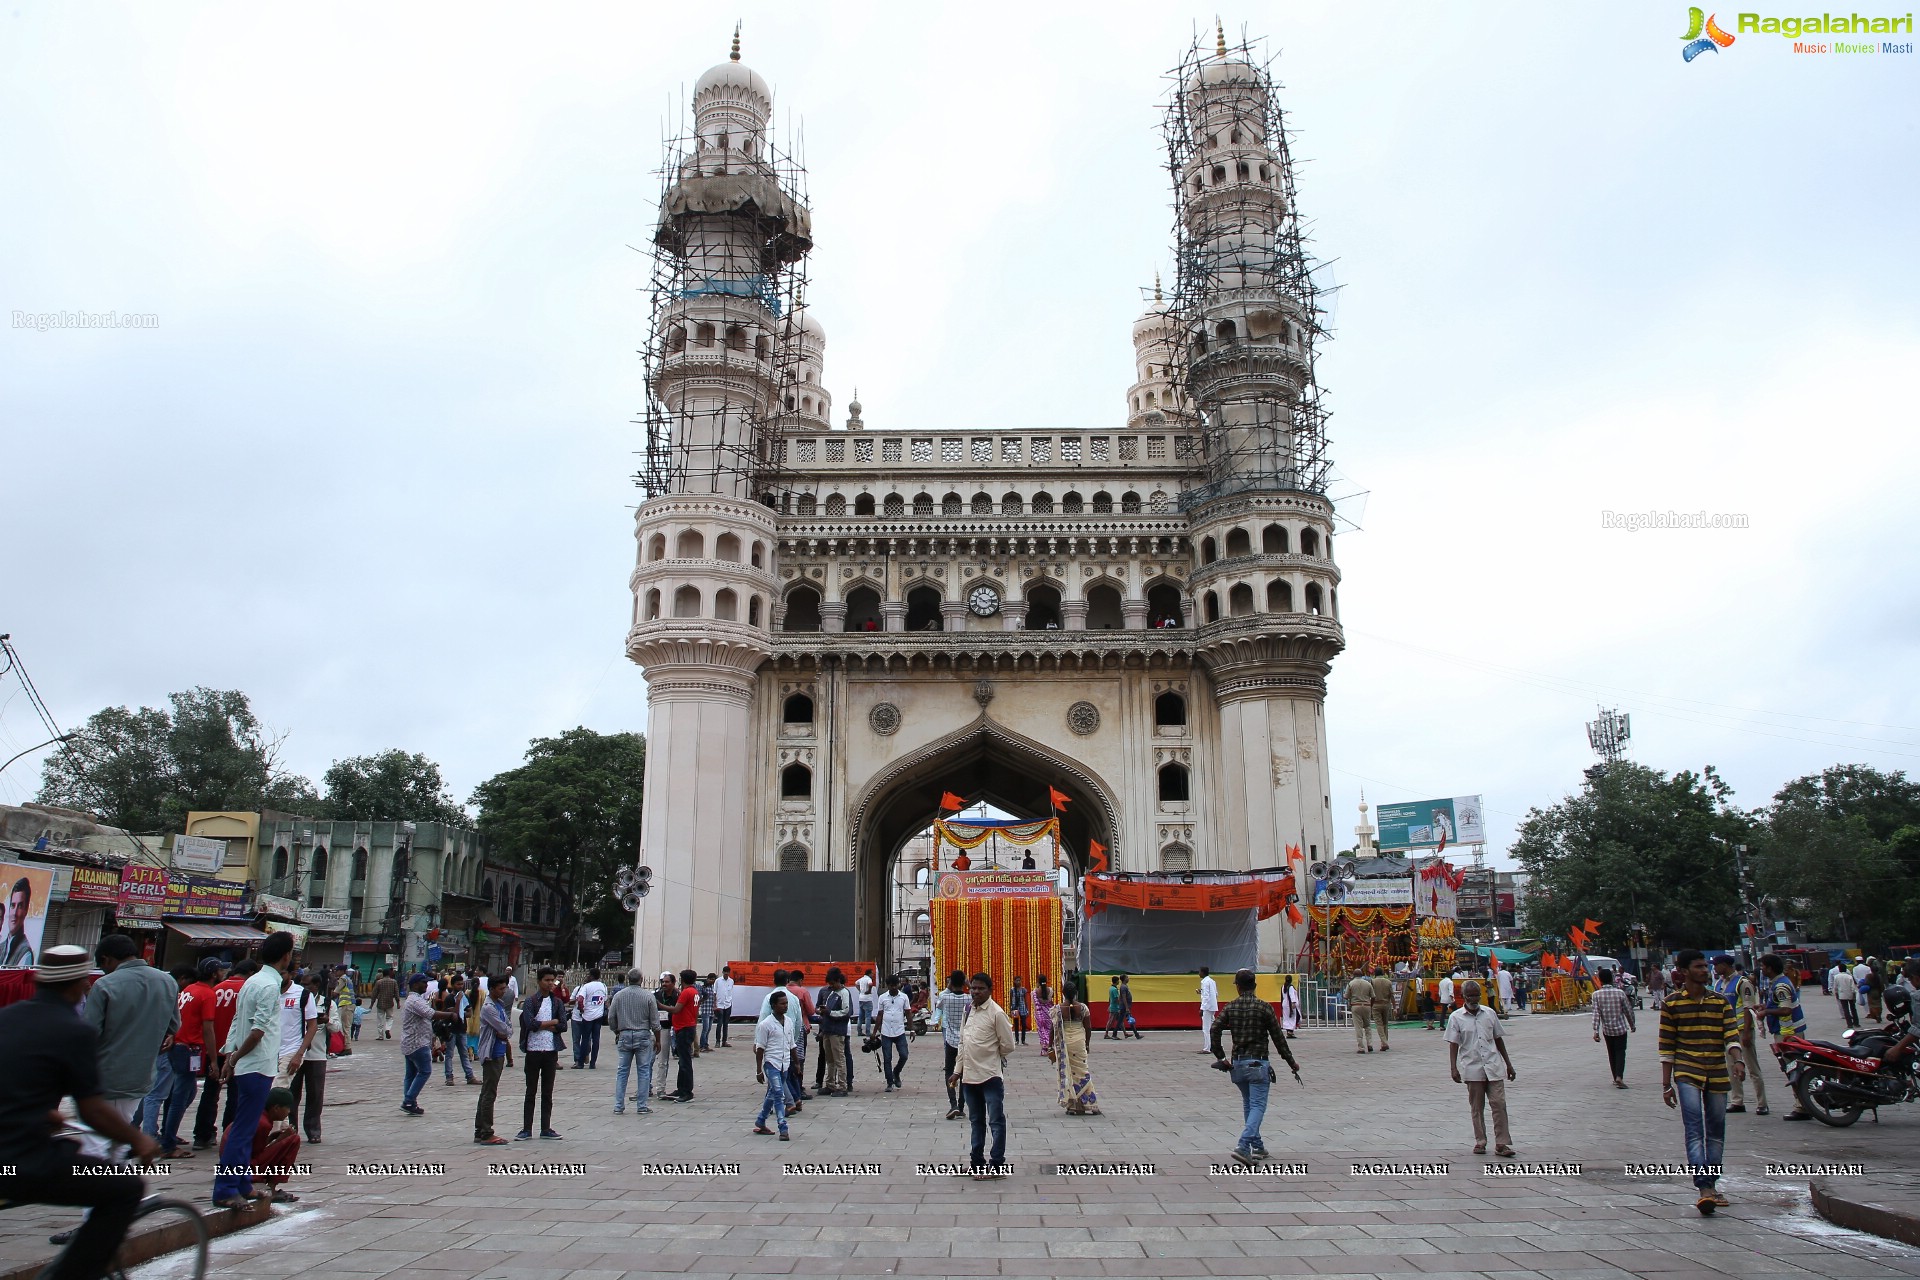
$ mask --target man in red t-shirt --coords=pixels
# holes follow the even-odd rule
[[[177,1005],[180,1024],[168,1052],[174,1083],[163,1117],[160,1137],[164,1157],[171,1159],[188,1158],[192,1152],[181,1147],[178,1128],[187,1108],[194,1100],[196,1079],[205,1072],[204,1047],[205,1021],[214,1004],[213,984],[224,974],[224,963],[214,958],[205,958],[197,966],[195,979],[179,990]]]
[[[224,1048],[234,1017],[240,989],[250,975],[258,969],[257,961],[247,959],[231,970],[231,976],[220,978],[219,973],[227,971],[226,961],[211,961],[221,967],[210,984],[212,997],[202,1019],[204,1083],[195,1119],[193,1146],[197,1150],[213,1147],[220,1132],[215,1125],[222,1094],[220,1067]],[[225,1113],[220,1119],[220,1130],[232,1121],[233,1102],[229,1092]]]
[[[670,1020],[678,1069],[675,1092],[667,1096],[680,1103],[693,1101],[693,1056],[699,1005],[698,976],[693,969],[681,971],[679,990],[675,1000]]]

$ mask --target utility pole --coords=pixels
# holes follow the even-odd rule
[[[1746,860],[1747,846],[1743,844],[1731,844],[1735,860],[1736,881],[1741,903],[1742,945],[1749,968],[1756,963],[1759,951],[1757,927],[1757,904],[1754,897],[1752,881]]]

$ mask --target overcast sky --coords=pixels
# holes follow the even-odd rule
[[[702,70],[724,57],[735,11],[696,6],[122,6],[20,3],[0,16],[0,311],[154,313],[154,330],[4,330],[0,619],[63,725],[197,684],[245,689],[299,771],[317,778],[333,759],[398,746],[439,759],[457,796],[519,759],[528,739],[573,727],[644,729],[644,682],[624,657],[646,259],[661,139]],[[1272,4],[1224,16],[1278,52],[1304,210],[1338,293],[1321,367],[1347,511],[1362,527],[1337,539],[1348,650],[1335,664],[1328,705],[1336,811],[1344,833],[1359,802],[1484,793],[1496,852],[1528,808],[1563,797],[1591,758],[1581,726],[1603,701],[1633,715],[1632,756],[1664,770],[1717,764],[1746,804],[1836,761],[1920,767],[1920,540],[1915,537],[1920,64],[1913,55],[1799,55],[1770,35],[1683,62],[1684,5],[1401,6]],[[1211,9],[834,5],[745,7],[745,60],[774,85],[780,121],[803,133],[817,231],[810,300],[827,333],[826,384],[877,428],[1121,427],[1132,323],[1156,269],[1170,271],[1170,213],[1157,128],[1166,72]],[[1740,514],[1746,529],[1633,531],[1602,528],[1604,510]],[[43,736],[11,676],[0,690],[0,759]],[[39,777],[34,756],[0,774],[0,802],[29,799]]]

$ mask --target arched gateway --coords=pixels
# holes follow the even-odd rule
[[[1221,42],[1184,63],[1167,125],[1179,171],[1180,275],[1133,327],[1136,380],[1112,420],[1033,428],[868,429],[856,398],[838,427],[823,382],[825,332],[806,310],[800,267],[813,241],[796,171],[767,135],[772,94],[736,54],[696,83],[693,134],[670,149],[654,239],[656,272],[648,358],[646,501],[638,509],[629,656],[646,670],[650,704],[642,859],[656,868],[655,889],[638,912],[638,964],[649,972],[752,958],[880,958],[888,953],[890,869],[904,843],[936,818],[944,792],[1030,818],[1050,813],[1049,788],[1066,795],[1062,833],[1076,874],[1097,839],[1121,873],[1280,866],[1291,844],[1313,859],[1333,850],[1324,712],[1328,664],[1343,646],[1313,351],[1319,332],[1274,88],[1260,60]],[[1299,946],[1282,916],[1261,924],[1261,958],[1272,963]],[[797,923],[832,953],[781,957]]]

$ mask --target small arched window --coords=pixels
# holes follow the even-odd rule
[[[1184,614],[1179,590],[1170,584],[1163,582],[1149,588],[1147,595],[1149,626],[1153,628],[1177,628],[1184,625]]]
[[[646,601],[645,616],[647,620],[655,620],[660,617],[661,595],[659,588],[653,588],[647,594]]]
[[[1220,609],[1218,595],[1213,591],[1207,591],[1203,597],[1206,622],[1211,623],[1219,622],[1220,617]]]
[[[715,343],[715,327],[710,323],[701,323],[696,326],[695,335],[695,341],[698,346],[705,347],[712,347]]]
[[[992,515],[994,510],[994,504],[990,495],[983,492],[975,495],[972,500],[971,507],[972,513],[976,515]]]
[[[676,618],[696,618],[700,616],[701,598],[699,590],[691,585],[683,585],[675,590],[672,615]]]
[[[1053,513],[1054,505],[1052,496],[1043,490],[1032,497],[1032,512],[1037,515],[1049,515]]]
[[[930,494],[923,492],[913,498],[913,513],[917,516],[931,516],[934,512],[934,500]]]
[[[512,918],[516,923],[523,920],[525,906],[524,887],[517,884],[513,889],[512,904]]]
[[[940,592],[932,586],[921,586],[908,591],[906,599],[906,628],[911,631],[939,631],[944,629]]]
[[[686,529],[679,534],[676,543],[676,558],[693,559],[702,558],[704,554],[704,537],[698,530]]]
[[[779,855],[779,869],[783,872],[803,872],[809,870],[809,853],[805,846],[795,843],[790,843],[781,849]]]
[[[798,585],[786,595],[786,606],[782,628],[786,632],[817,632],[822,630],[819,592],[810,585]]]
[[[863,493],[855,497],[854,514],[858,517],[872,517],[875,513],[875,500],[872,495]]]
[[[288,873],[289,854],[287,848],[282,846],[275,849],[272,861],[272,879],[276,881],[284,880]]]
[[[756,540],[752,545],[750,553],[750,562],[752,567],[757,569],[763,567],[764,551],[764,544]]]
[[[884,514],[888,517],[899,517],[905,514],[905,501],[901,494],[891,493],[885,497],[883,505]]]
[[[1089,630],[1121,629],[1124,624],[1121,592],[1111,585],[1102,584],[1094,587],[1086,593],[1087,609],[1085,624]]]
[[[844,517],[846,510],[846,503],[843,495],[835,493],[828,496],[824,504],[824,514],[830,518],[839,518]]]
[[[1139,514],[1142,510],[1142,499],[1136,491],[1128,491],[1122,495],[1120,508],[1123,514]]]
[[[1233,341],[1236,335],[1236,329],[1234,323],[1230,320],[1221,320],[1215,327],[1215,337],[1222,341]]]
[[[1245,583],[1236,583],[1229,589],[1229,614],[1236,617],[1249,615],[1254,612],[1254,598],[1251,586]]]
[[[315,884],[324,884],[327,877],[329,860],[327,848],[319,847],[314,850],[310,865],[310,877]]]
[[[783,724],[812,724],[815,718],[814,701],[810,696],[804,693],[794,693],[784,700],[782,712]]]
[[[1231,556],[1241,556],[1251,554],[1251,537],[1245,529],[1236,527],[1228,532],[1226,539],[1226,555]]]
[[[881,629],[882,621],[880,596],[874,588],[862,586],[854,589],[848,593],[846,598],[847,606],[845,624],[847,631],[876,631]]]
[[[726,327],[725,336],[726,344],[729,351],[744,352],[749,348],[745,329],[740,326],[734,325]]]
[[[757,595],[749,597],[747,622],[749,626],[757,627],[761,625],[761,598]]]
[[[353,855],[351,879],[356,882],[362,882],[366,880],[368,872],[369,854],[367,849],[363,847],[357,847]]]
[[[814,494],[801,494],[796,501],[796,514],[803,517],[810,517],[815,515],[817,510],[817,501]]]
[[[1209,536],[1202,539],[1201,546],[1201,558],[1203,564],[1213,563],[1219,558],[1217,544],[1213,537]]]
[[[1040,585],[1028,589],[1026,596],[1026,609],[1024,625],[1025,630],[1059,630],[1062,619],[1060,591],[1049,585]]]
[[[1266,589],[1267,599],[1267,611],[1271,613],[1293,613],[1293,596],[1291,584],[1284,579],[1276,579],[1269,582]]]
[[[1318,583],[1308,583],[1305,589],[1305,610],[1308,614],[1317,615],[1322,614],[1322,589]]]
[[[1064,495],[1061,504],[1061,509],[1064,514],[1081,514],[1084,510],[1084,505],[1082,497],[1077,491],[1070,491]]]
[[[730,588],[722,588],[714,596],[714,615],[715,620],[734,621],[738,620],[738,601],[736,592]]]
[[[1178,727],[1185,726],[1187,722],[1186,702],[1183,696],[1176,691],[1168,690],[1157,696],[1154,705],[1155,723],[1157,727]]]
[[[1168,873],[1184,873],[1192,870],[1192,853],[1190,848],[1183,844],[1176,843],[1168,846],[1161,851],[1161,871]]]
[[[653,562],[666,557],[666,539],[664,533],[657,533],[650,539],[648,559]]]
[[[737,535],[730,533],[722,533],[715,541],[715,558],[726,562],[738,563],[741,558],[741,543]]]
[[[770,339],[763,334],[756,337],[754,345],[756,357],[763,362],[771,360],[771,346]]]
[[[1300,546],[1301,554],[1312,557],[1318,557],[1320,553],[1320,540],[1317,531],[1308,528],[1302,530],[1300,536]]]
[[[1158,798],[1161,803],[1186,803],[1189,798],[1189,777],[1187,768],[1177,763],[1167,763],[1158,770]]]
[[[1023,502],[1019,494],[1010,492],[1003,496],[1001,503],[1001,511],[1003,515],[1012,516],[1022,515]]]
[[[959,494],[950,492],[942,500],[942,515],[949,517],[956,517],[964,514],[963,501]]]
[[[811,797],[812,782],[811,771],[805,764],[794,762],[782,769],[780,776],[780,794],[782,799],[796,799],[803,800]]]
[[[667,346],[669,353],[678,353],[684,351],[687,343],[687,336],[685,328],[681,326],[675,326],[669,330]]]
[[[1266,554],[1285,554],[1288,550],[1288,541],[1286,528],[1276,523],[1265,526],[1262,535],[1262,551]]]
[[[1110,514],[1113,510],[1113,501],[1111,495],[1103,490],[1095,493],[1092,498],[1092,511],[1097,514]]]

